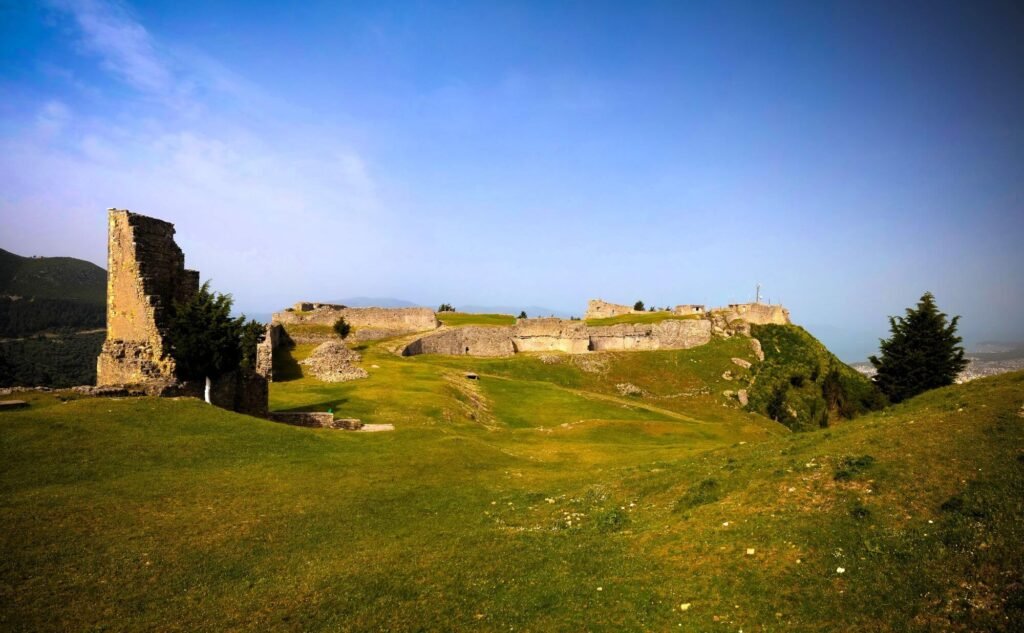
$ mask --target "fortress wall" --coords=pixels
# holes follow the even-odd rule
[[[668,320],[653,324],[622,324],[589,328],[590,332],[591,350],[598,351],[654,350],[687,349],[705,344],[711,340],[711,321],[703,320]]]
[[[748,323],[761,325],[768,324],[786,325],[791,323],[789,311],[781,305],[775,305],[759,303],[748,303],[744,304],[731,304],[724,308],[720,308],[715,311],[722,313],[728,322],[738,319],[742,319]]]
[[[513,329],[512,343],[516,352],[547,352],[556,351],[570,353],[580,353],[588,351],[590,342],[586,324],[581,321],[567,321],[556,318],[538,318],[536,319],[519,319]]]
[[[166,344],[169,317],[174,301],[187,301],[199,290],[199,272],[184,269],[184,255],[173,239],[175,231],[172,224],[123,210],[109,209],[108,214],[108,252],[107,337],[97,361],[97,385],[137,384],[159,380],[173,382],[175,378],[175,365]]]
[[[513,355],[515,351],[512,341],[513,327],[466,326],[457,328],[448,329],[419,338],[408,345],[402,353],[406,356],[425,354],[464,355],[494,357]]]
[[[278,312],[273,315],[273,322],[287,325],[298,324],[332,325],[343,316],[349,324],[357,330],[355,334],[356,340],[373,340],[403,334],[432,330],[438,328],[440,324],[433,310],[426,308],[379,308],[375,307],[353,308],[336,305],[299,302],[294,309]]]
[[[705,344],[711,340],[712,323],[708,320],[670,320],[655,324],[621,324],[610,326],[588,327],[584,322],[555,319],[520,320],[514,327],[466,327],[449,329],[423,337],[409,344],[404,351],[403,355],[431,354],[489,356],[503,356],[521,352],[561,352],[577,354],[589,351],[609,351],[686,349]]]

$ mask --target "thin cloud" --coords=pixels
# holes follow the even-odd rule
[[[154,40],[145,27],[136,20],[127,6],[118,2],[103,2],[96,0],[56,0],[50,3],[53,8],[70,16],[77,26],[83,50],[99,57],[105,69],[135,88],[148,94],[165,96],[174,93],[176,88],[172,72],[159,55]]]

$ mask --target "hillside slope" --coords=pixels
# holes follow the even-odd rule
[[[760,341],[765,358],[756,368],[756,374],[750,386],[750,405],[752,409],[780,422],[794,430],[808,430],[829,426],[830,422],[844,418],[848,419],[872,410],[881,409],[886,403],[885,398],[868,378],[838,359],[826,347],[800,326],[790,325],[753,325],[751,334]]]
[[[89,262],[68,257],[22,257],[0,249],[0,340],[0,357],[0,386],[23,385],[39,385],[63,387],[94,382],[95,378],[95,360],[102,344],[105,319],[106,271]]]
[[[571,375],[562,365],[513,365],[467,382],[459,369],[429,358],[403,359],[370,347],[363,351],[370,379],[331,385],[298,376],[272,386],[276,408],[334,408],[369,422],[394,422],[395,433],[364,434],[292,428],[215,409],[195,400],[85,399],[63,402],[49,395],[32,395],[32,409],[0,413],[0,549],[0,628],[15,630],[145,629],[210,630],[563,630],[1010,631],[1024,614],[1024,420],[1021,416],[1024,372],[943,389],[821,432],[778,433],[778,425],[714,399],[688,404],[719,416],[717,421],[684,413],[650,401],[534,379],[546,367]]]

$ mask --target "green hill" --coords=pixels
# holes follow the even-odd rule
[[[90,262],[68,257],[22,257],[0,248],[0,295],[77,301],[83,303],[104,305],[106,296],[106,270]]]
[[[1020,416],[1024,372],[942,389],[823,430],[797,434],[721,394],[738,382],[721,377],[731,367],[745,381],[768,381],[771,356],[745,373],[731,358],[752,358],[747,339],[736,337],[691,350],[583,355],[525,355],[501,359],[396,356],[390,340],[361,347],[368,379],[330,385],[303,375],[299,360],[314,346],[298,344],[270,393],[273,409],[335,410],[370,423],[393,422],[396,432],[371,434],[300,429],[234,414],[188,399],[82,399],[31,393],[32,408],[0,414],[0,549],[0,627],[13,630],[151,629],[210,630],[561,630],[1010,631],[1024,615],[1024,503],[1024,430]],[[784,376],[808,358],[795,354]],[[780,355],[792,346],[779,338]]]
[[[0,357],[0,386],[23,385],[41,385],[63,387],[93,382],[95,378],[95,361],[103,340],[102,329],[105,323],[106,271],[90,262],[67,257],[23,257],[0,249],[0,340]]]
[[[756,376],[750,386],[750,404],[753,409],[778,421],[795,430],[806,430],[828,426],[830,422],[840,418],[851,418],[871,410],[879,409],[886,404],[885,399],[869,379],[841,361],[803,328],[795,325],[753,325],[751,334],[760,341],[766,359],[756,368]]]

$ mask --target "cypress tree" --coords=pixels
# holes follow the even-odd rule
[[[899,402],[925,391],[952,384],[956,377],[968,364],[961,345],[962,339],[956,333],[959,315],[947,320],[947,315],[939,311],[931,292],[926,292],[921,298],[915,309],[907,308],[905,317],[890,317],[891,338],[880,341],[881,358],[872,355],[869,359],[877,371],[874,381],[892,402]]]
[[[210,403],[210,391],[211,379],[239,367],[242,359],[241,339],[245,317],[231,318],[232,296],[209,291],[209,282],[205,282],[192,299],[183,303],[176,303],[170,331],[170,341],[179,376],[186,379],[205,379],[205,400]]]

